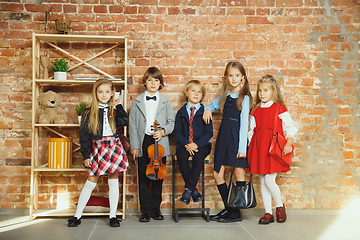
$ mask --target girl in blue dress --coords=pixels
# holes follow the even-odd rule
[[[239,160],[235,170],[236,184],[238,186],[246,185],[245,176],[245,170],[248,166],[247,155],[247,138],[250,106],[252,101],[249,85],[245,70],[242,64],[238,62],[229,62],[226,67],[223,79],[223,84],[221,92],[221,96],[205,107],[203,118],[206,123],[209,123],[212,118],[212,112],[219,109],[222,114],[222,120],[216,141],[214,156],[214,176],[218,190],[224,203],[225,208],[216,215],[210,216],[210,220],[221,222],[234,222],[242,220],[240,210],[226,207],[226,198],[228,194],[228,188],[224,176],[226,166],[234,167],[237,157]]]

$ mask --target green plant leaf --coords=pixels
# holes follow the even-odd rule
[[[53,66],[50,68],[55,72],[67,72],[69,70],[68,61],[67,61],[63,58],[60,59],[56,58],[55,61],[52,62]]]

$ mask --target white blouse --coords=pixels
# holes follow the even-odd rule
[[[287,110],[285,112],[278,115],[279,117],[282,121],[282,126],[287,138],[291,138],[296,139],[295,136],[298,131],[299,127],[295,121],[294,122]],[[250,143],[254,132],[254,128],[256,127],[256,122],[254,116],[250,116],[250,123],[248,135],[249,145]],[[263,108],[267,108],[271,107],[274,102],[270,101],[266,103],[261,103],[259,107]]]

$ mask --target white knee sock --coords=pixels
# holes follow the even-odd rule
[[[272,214],[272,204],[271,195],[268,189],[266,184],[265,183],[265,174],[260,174],[259,176],[260,178],[261,190],[261,194],[263,202],[263,203],[265,210],[266,213]]]
[[[271,195],[274,199],[276,204],[276,207],[282,207],[283,205],[283,203],[281,199],[281,194],[279,186],[277,185],[275,180],[276,180],[277,173],[273,173],[269,174],[266,174],[265,177],[265,183]]]
[[[97,183],[94,183],[88,180],[87,180],[81,192],[78,202],[77,209],[75,215],[78,219],[82,216],[83,211],[91,195],[91,194]]]
[[[116,217],[116,213],[118,205],[119,195],[119,187],[118,178],[114,179],[108,179],[109,191],[109,196],[110,212],[109,217],[110,219],[114,217]]]

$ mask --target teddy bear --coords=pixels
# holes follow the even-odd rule
[[[53,91],[46,91],[48,92],[40,93],[38,98],[39,104],[38,108],[36,112],[37,120],[38,123],[43,124],[53,124],[51,123],[60,124],[65,124],[67,120],[67,115],[63,109],[59,107],[60,103],[62,102],[62,98],[61,95]]]

